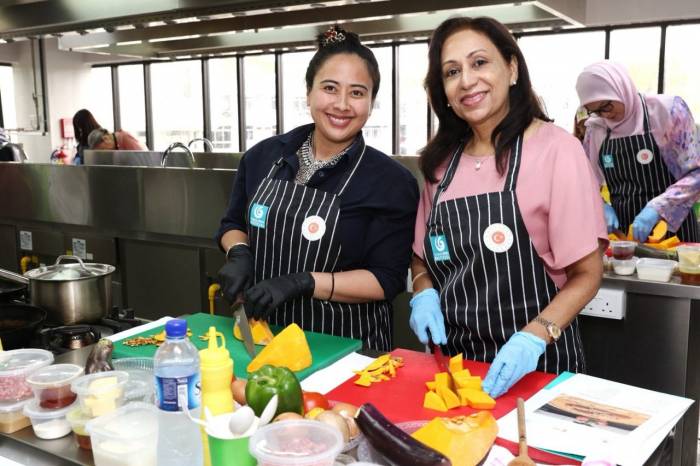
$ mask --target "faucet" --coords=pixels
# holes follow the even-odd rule
[[[161,167],[164,168],[166,167],[166,161],[169,154],[176,148],[182,148],[188,154],[191,161],[191,167],[193,168],[195,165],[195,158],[193,154],[189,148],[180,142],[175,142],[170,145],[163,153],[161,161]]]
[[[194,142],[202,141],[204,143],[205,151],[206,152],[213,152],[213,145],[212,143],[209,139],[202,137],[198,138],[195,138],[190,141],[187,145],[188,149]]]

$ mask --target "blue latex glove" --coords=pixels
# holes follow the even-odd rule
[[[619,229],[619,221],[615,211],[611,205],[604,202],[603,203],[605,220],[606,222],[608,233],[610,233],[614,230]]]
[[[434,344],[439,345],[443,345],[447,343],[444,319],[440,306],[440,301],[438,293],[434,288],[428,288],[418,293],[410,300],[411,312],[409,323],[411,328],[418,338],[423,344],[428,344],[429,340],[426,330],[429,330]]]
[[[633,222],[633,235],[635,240],[641,242],[645,242],[654,227],[659,221],[660,217],[654,208],[648,206],[643,208],[639,214],[635,218]]]
[[[544,353],[546,345],[545,341],[529,332],[517,332],[501,347],[493,361],[481,388],[493,398],[500,396],[525,375],[535,370],[540,356]]]

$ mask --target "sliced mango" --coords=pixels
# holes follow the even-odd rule
[[[630,224],[628,229],[627,236],[627,240],[632,241],[634,240],[633,233],[633,224]]]
[[[274,337],[273,333],[271,331],[267,322],[263,320],[257,320],[251,319],[250,324],[253,340],[256,345],[266,345],[270,343]],[[234,324],[233,334],[236,339],[243,341],[243,338],[238,324]]]
[[[448,409],[443,400],[438,394],[432,391],[428,391],[425,395],[424,400],[423,407],[427,409],[431,409],[444,412]]]
[[[469,388],[462,388],[457,390],[462,404],[464,406],[468,406],[477,409],[494,409],[496,401],[483,391]]]
[[[668,226],[666,221],[660,220],[653,229],[652,233],[648,236],[647,241],[649,243],[658,243],[662,241],[666,234],[668,230]]]
[[[451,358],[450,357],[448,368],[449,366],[449,372],[452,373],[460,371],[463,369],[463,357],[462,353],[459,353],[459,354]]]
[[[436,388],[436,382],[434,381],[427,381],[426,384],[426,388],[430,391],[434,391]]]
[[[247,372],[254,372],[264,365],[269,364],[278,367],[286,367],[293,371],[299,371],[309,367],[312,363],[312,356],[304,332],[297,324],[293,323],[288,326],[272,339],[272,340],[250,363],[247,367]]]
[[[473,376],[466,374],[454,373],[453,378],[455,388],[470,388],[478,390],[481,390],[481,376]]]
[[[446,372],[435,373],[434,379],[436,386],[441,385],[450,388],[452,387],[452,384],[450,374]]]
[[[396,356],[392,356],[388,353],[378,357],[362,370],[355,370],[354,373],[358,374],[358,378],[355,382],[355,384],[368,387],[373,383],[389,380],[395,377],[397,369],[403,366],[403,358]]]
[[[443,400],[448,410],[457,407],[461,405],[459,397],[451,390],[447,386],[437,385],[436,389],[437,393]]]

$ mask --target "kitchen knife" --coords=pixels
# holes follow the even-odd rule
[[[234,318],[243,338],[245,348],[250,357],[254,358],[256,354],[255,346],[252,335],[251,329],[244,308],[243,303],[239,302],[232,305],[231,309],[233,312]]]
[[[441,372],[448,372],[448,356],[444,355],[441,349],[441,345],[436,345],[431,341],[430,345],[433,355],[435,361],[438,367]]]

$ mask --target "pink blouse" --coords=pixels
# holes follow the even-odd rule
[[[561,128],[550,123],[542,123],[523,143],[523,154],[516,187],[516,195],[523,220],[536,250],[543,261],[546,269],[557,286],[561,288],[567,280],[565,268],[586,256],[598,248],[601,241],[607,244],[607,233],[597,181],[580,142]],[[476,157],[462,156],[453,180],[441,197],[441,201],[503,190],[506,177],[498,175],[494,157]],[[416,223],[413,250],[419,257],[424,258],[424,242],[426,226],[437,184],[426,182],[420,199]],[[448,161],[435,172],[438,179],[443,177]],[[479,170],[475,170],[478,160],[482,160]]]

